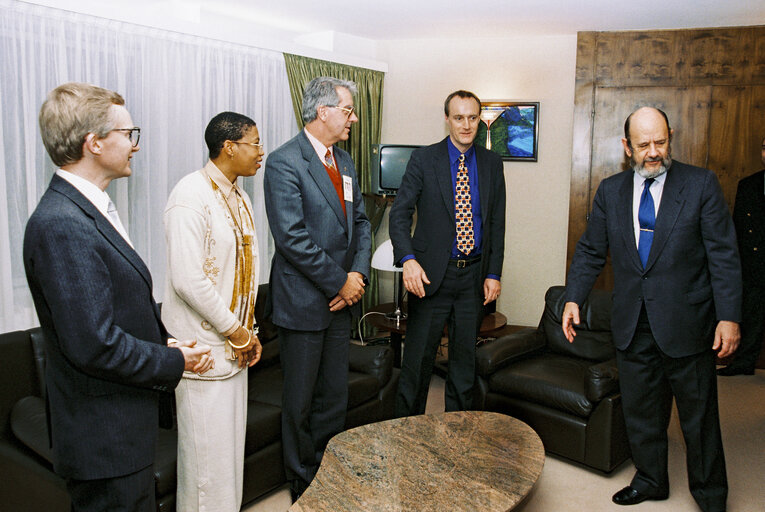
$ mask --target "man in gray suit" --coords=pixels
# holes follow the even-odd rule
[[[668,498],[667,432],[674,395],[685,440],[690,492],[704,512],[718,512],[726,509],[727,483],[717,401],[715,354],[724,357],[733,353],[739,345],[742,291],[740,266],[733,223],[715,173],[670,159],[671,130],[666,114],[655,108],[644,107],[631,114],[625,122],[623,144],[632,168],[603,180],[596,193],[587,229],[579,241],[569,271],[562,325],[567,339],[572,343],[576,334],[573,325],[580,322],[579,310],[605,263],[610,249],[614,278],[613,305],[611,321],[625,421],[636,472],[631,484],[612,496],[617,505],[631,505],[647,500],[662,500]]]
[[[351,309],[362,297],[370,269],[371,233],[352,160],[346,152],[333,145],[339,141],[348,139],[351,125],[357,121],[352,94],[356,92],[355,83],[328,77],[319,77],[308,83],[303,98],[302,113],[305,129],[268,156],[265,169],[264,192],[269,223],[276,247],[270,278],[274,324],[279,327],[281,360],[284,375],[282,421],[282,437],[286,472],[296,499],[315,477],[327,441],[344,428],[348,389],[349,338],[351,327]]]
[[[138,148],[139,133],[119,94],[87,84],[70,83],[54,88],[41,108],[39,119],[43,141],[52,160],[60,167],[27,224],[24,241],[24,260],[27,279],[45,339],[46,365],[45,375],[55,472],[65,479],[74,511],[121,510],[155,512],[153,469],[158,423],[158,391],[170,392],[178,383],[184,370],[203,373],[213,366],[208,347],[195,349],[193,341],[179,342],[168,337],[153,296],[150,272],[134,249],[105,189],[112,180],[131,175],[130,159]]]

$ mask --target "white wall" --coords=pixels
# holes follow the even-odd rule
[[[447,136],[442,101],[455,89],[469,89],[484,100],[540,101],[539,162],[504,162],[507,193],[506,243],[501,295],[497,309],[506,315],[510,324],[536,325],[541,315],[545,290],[552,284],[564,284],[569,199],[576,51],[576,35],[494,38],[380,41],[380,59],[388,63],[384,92],[382,142],[390,143],[429,144]],[[387,224],[379,231],[378,242],[387,237]],[[386,287],[381,290],[381,297],[393,296]]]

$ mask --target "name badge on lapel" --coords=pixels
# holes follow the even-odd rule
[[[343,175],[343,189],[344,201],[353,202],[353,198],[352,179],[350,176]]]

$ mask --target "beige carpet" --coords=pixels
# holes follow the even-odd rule
[[[548,454],[541,477],[528,497],[516,510],[523,512],[600,512],[604,511],[645,512],[695,512],[699,510],[688,490],[685,463],[685,447],[675,411],[669,428],[670,499],[662,502],[647,502],[631,507],[620,507],[611,502],[611,495],[629,483],[635,470],[628,460],[610,474],[606,475]],[[765,512],[765,370],[758,370],[754,376],[718,377],[721,419],[729,484],[728,512]],[[247,512],[284,512],[290,507],[289,490],[281,489],[243,510]],[[444,379],[434,376],[430,388],[427,412],[443,412]]]

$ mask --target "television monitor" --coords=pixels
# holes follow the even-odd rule
[[[371,182],[372,188],[371,193],[379,195],[395,195],[400,185],[412,152],[420,146],[411,145],[389,144],[376,144],[372,146],[371,165]]]

